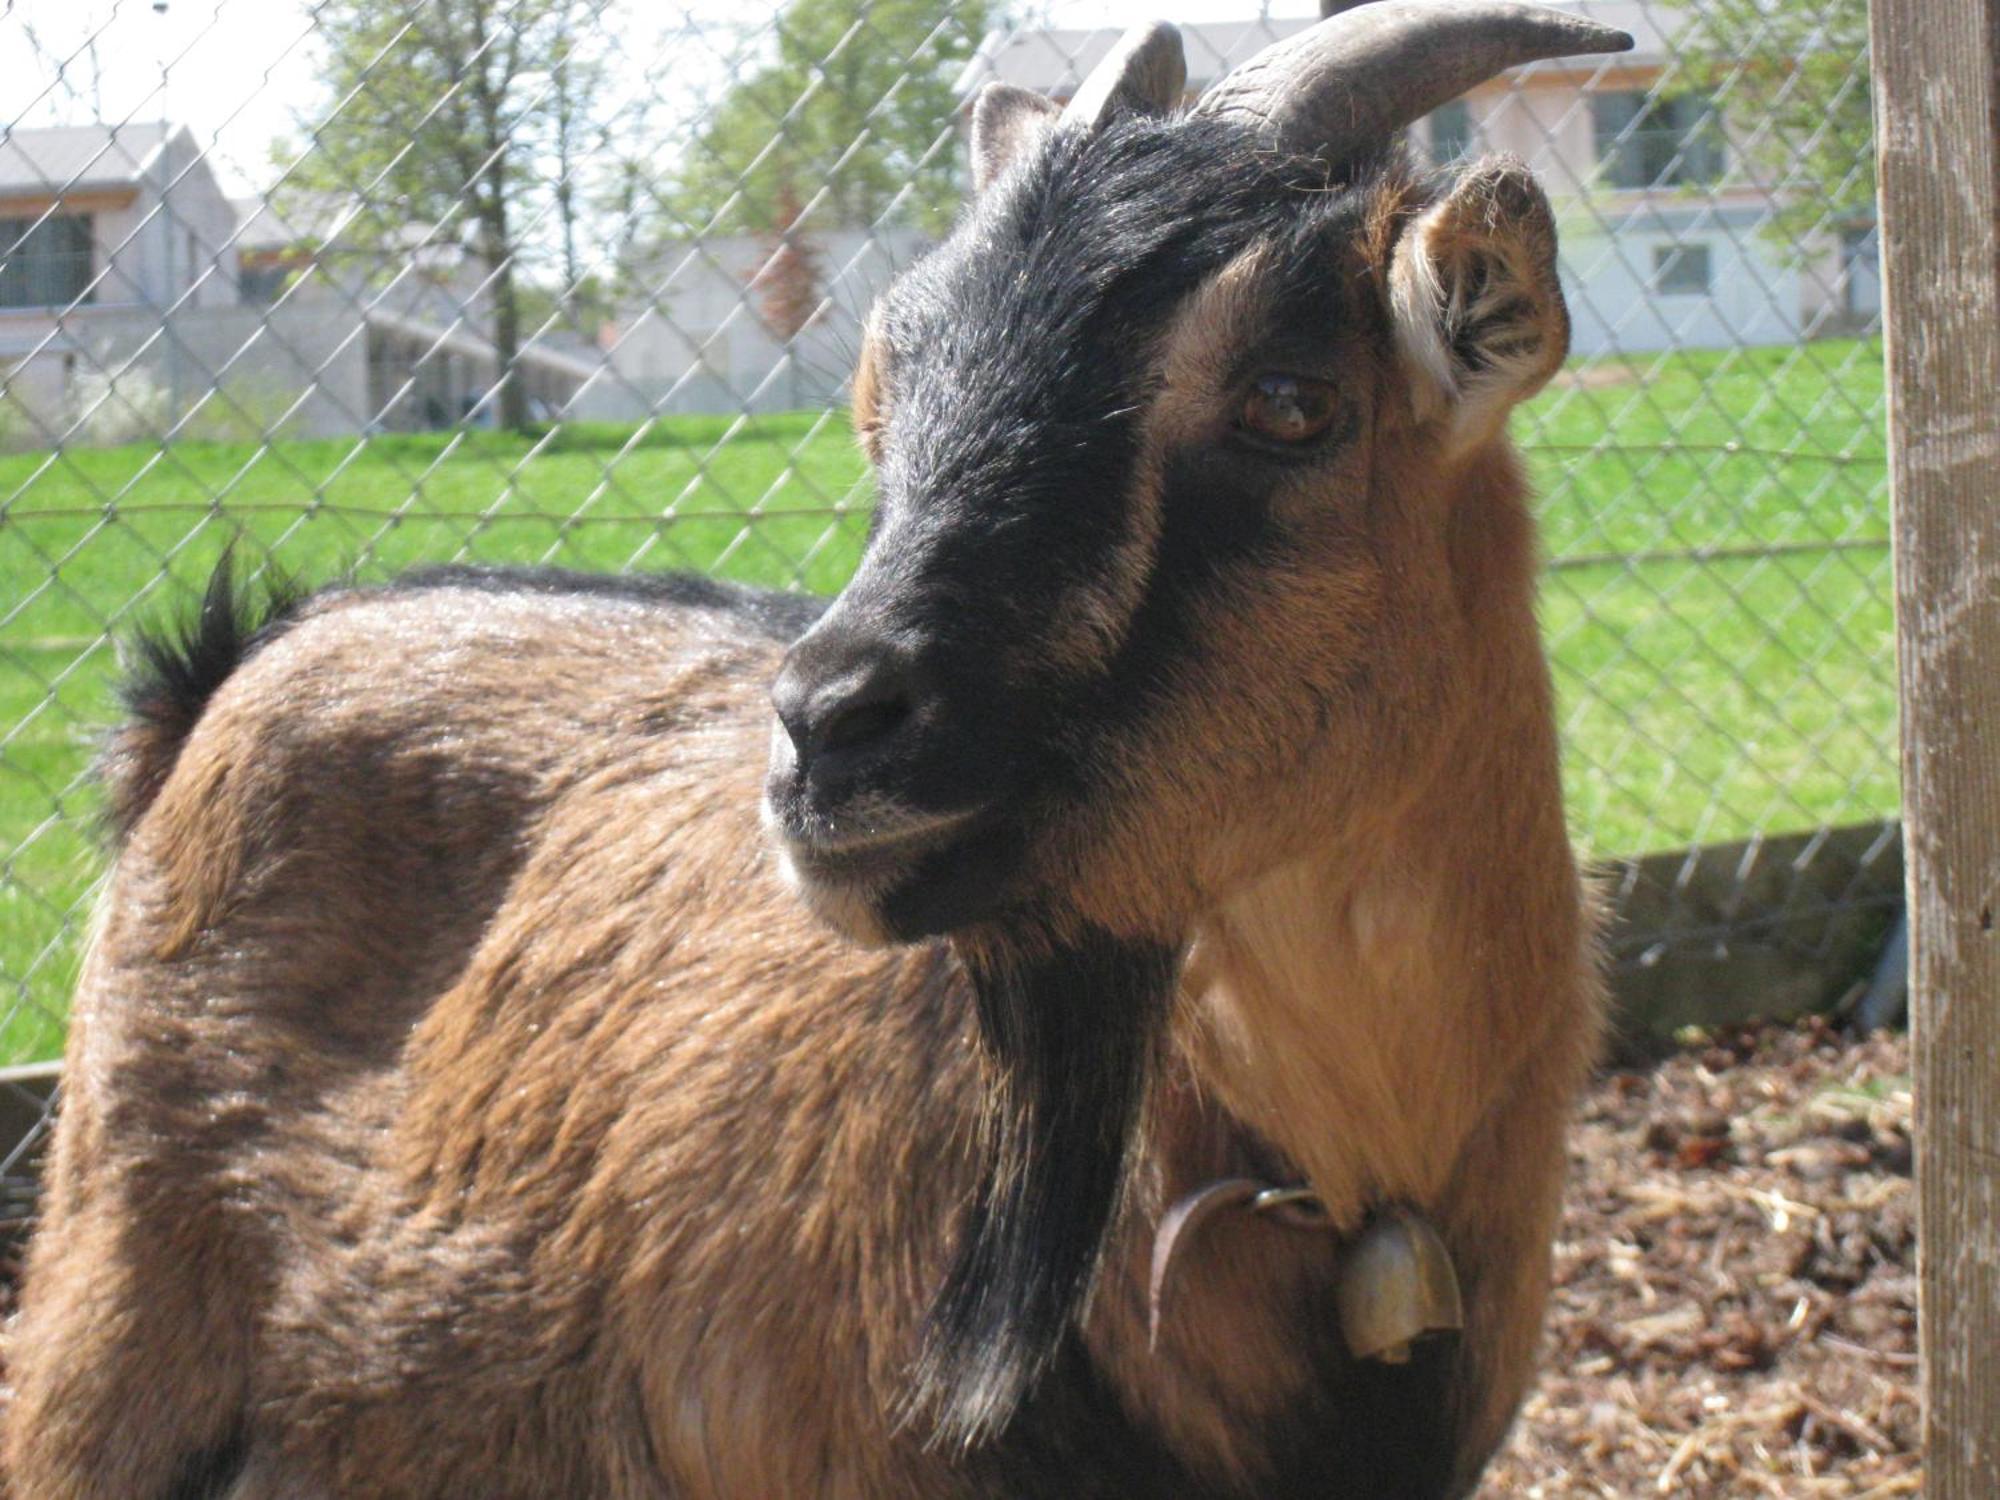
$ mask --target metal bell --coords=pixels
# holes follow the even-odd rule
[[[1345,1341],[1356,1360],[1373,1360],[1394,1365],[1406,1362],[1416,1341],[1426,1336],[1462,1330],[1464,1320],[1460,1288],[1450,1254],[1439,1235],[1421,1215],[1398,1205],[1382,1209],[1343,1251],[1336,1289],[1337,1308]]]

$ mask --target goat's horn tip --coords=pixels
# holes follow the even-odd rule
[[[1621,29],[1590,22],[1589,40],[1595,51],[1605,53],[1621,53],[1633,50],[1637,44],[1633,34]]]

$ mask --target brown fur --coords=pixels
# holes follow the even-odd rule
[[[1090,1448],[1061,1466],[937,1453],[897,1418],[921,1324],[978,1169],[977,1128],[994,1081],[975,1038],[967,979],[948,945],[865,951],[830,935],[780,881],[756,820],[777,648],[704,608],[448,588],[325,597],[221,685],[129,835],[79,989],[47,1204],[6,1355],[14,1385],[0,1450],[20,1497],[163,1496],[206,1463],[229,1498],[451,1496],[709,1500],[1136,1494]],[[1463,391],[1424,392],[1432,370],[1381,315],[1350,353],[1363,432],[1339,467],[1340,505],[1302,487],[1281,501],[1316,565],[1252,579],[1215,606],[1177,705],[1121,750],[1153,780],[1042,856],[1086,923],[1151,936],[1177,920],[1190,949],[1133,1179],[1079,1343],[1119,1425],[1191,1495],[1293,1494],[1328,1367],[1300,1322],[1325,1335],[1334,1262],[1325,1239],[1245,1217],[1221,1222],[1190,1250],[1158,1352],[1147,1349],[1143,1269],[1153,1227],[1173,1197],[1227,1172],[1299,1172],[1345,1228],[1388,1199],[1422,1207],[1451,1246],[1470,1310],[1451,1386],[1460,1488],[1497,1443],[1532,1368],[1559,1185],[1562,1119],[1594,1039],[1597,996],[1585,914],[1562,825],[1550,692],[1532,612],[1533,540],[1517,468],[1489,414],[1468,437]],[[1232,327],[1255,304],[1254,258],[1199,293],[1166,341],[1153,432],[1209,421]],[[1401,197],[1355,250],[1355,296],[1412,318],[1435,287],[1453,296],[1458,252],[1391,299]],[[1538,201],[1422,222],[1484,226],[1491,253],[1546,302],[1554,270],[1529,251]],[[1479,400],[1511,405],[1552,369],[1546,345],[1500,369]],[[1083,643],[1120,630],[1129,581],[1076,627]],[[857,377],[857,426],[873,440],[878,369]]]
[[[878,320],[872,318],[865,327],[855,369],[850,379],[850,419],[858,441],[870,461],[879,461],[882,421],[881,400],[881,368],[884,358]]]

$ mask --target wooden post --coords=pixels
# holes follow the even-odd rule
[[[1911,931],[1921,1323],[1926,1420],[1926,1493],[1934,1500],[1992,1500],[2000,1495],[2000,238],[2000,150],[1995,149],[2000,113],[2000,0],[1870,0],[1884,252],[1906,854]]]

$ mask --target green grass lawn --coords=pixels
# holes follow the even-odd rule
[[[94,804],[84,773],[93,733],[111,716],[108,635],[184,607],[226,545],[308,582],[450,560],[709,570],[754,583],[836,590],[853,564],[866,529],[867,481],[844,421],[820,413],[740,420],[683,417],[639,429],[568,426],[537,442],[484,432],[270,445],[189,444],[0,457],[0,1061],[54,1055],[99,856],[90,833]],[[1543,610],[1564,707],[1573,826],[1588,850],[1617,854],[1884,816],[1895,808],[1894,698],[1879,344],[1840,342],[1578,367],[1517,417],[1516,429],[1535,475],[1552,563]]]
[[[1831,340],[1797,347],[1652,356],[1576,369],[1518,415],[1515,428],[1540,491],[1544,544],[1553,564],[1543,592],[1543,616],[1564,709],[1570,815],[1579,844],[1603,857],[1888,816],[1897,809],[1896,707],[1881,349],[1878,341]]]

